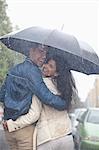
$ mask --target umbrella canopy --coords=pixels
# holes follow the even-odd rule
[[[54,55],[53,51],[57,52],[58,54],[66,60],[68,64],[70,69],[73,70],[87,74],[99,74],[99,59],[95,52],[94,51],[88,44],[81,42],[78,41],[74,36],[66,34],[61,31],[48,29],[39,27],[31,27],[29,28],[8,34],[4,36],[0,37],[0,41],[4,44],[9,48],[16,51],[26,55],[28,54],[29,46],[30,43],[39,43],[41,44],[50,46],[52,50],[52,52]]]

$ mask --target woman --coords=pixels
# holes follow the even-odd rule
[[[68,149],[73,150],[74,148],[73,140],[71,132],[72,132],[71,126],[71,122],[68,116],[68,112],[70,108],[72,99],[73,89],[74,87],[75,89],[75,84],[71,73],[69,69],[66,65],[66,62],[58,56],[54,56],[49,58],[48,57],[47,63],[43,65],[42,74],[48,78],[44,78],[44,81],[47,86],[53,93],[57,95],[59,94],[62,98],[66,100],[68,108],[67,110],[63,111],[59,111],[53,108],[41,103],[36,96],[33,96],[32,104],[28,114],[25,115],[18,118],[16,121],[8,120],[7,123],[9,131],[10,132],[17,130],[24,127],[26,128],[26,126],[31,126],[30,124],[34,123],[37,119],[38,121],[36,124],[35,131],[37,131],[37,136],[36,134],[37,140],[37,149],[40,150],[52,150],[50,149],[57,150],[64,150]],[[18,131],[21,132],[22,129]]]

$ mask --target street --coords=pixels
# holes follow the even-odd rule
[[[9,150],[5,139],[4,132],[4,131],[1,125],[0,126],[0,150]]]

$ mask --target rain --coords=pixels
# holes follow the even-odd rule
[[[31,46],[35,48],[35,45],[39,44],[43,46],[48,45],[49,51],[52,55],[56,54],[65,60],[73,74],[74,79],[78,90],[74,93],[75,97],[72,105],[73,105],[71,112],[70,111],[69,116],[72,122],[72,133],[75,146],[75,150],[83,150],[88,149],[93,150],[93,146],[92,142],[99,146],[99,135],[96,131],[98,130],[99,122],[97,121],[99,110],[99,49],[99,41],[98,43],[99,33],[98,27],[99,19],[99,2],[96,0],[76,0],[72,1],[56,0],[52,1],[46,0],[37,1],[33,0],[27,0],[29,1],[23,0],[6,0],[8,7],[6,11],[9,18],[10,18],[13,29],[9,34],[1,34],[0,38],[2,45],[9,49],[7,50],[13,54],[14,62],[10,65],[11,67],[19,63],[24,60],[29,54],[28,50]],[[0,122],[0,150],[9,150],[4,134],[4,130],[2,126],[2,120]],[[0,110],[0,118],[2,119],[2,115],[2,110]],[[2,50],[2,46],[0,44],[0,54]],[[37,26],[37,31],[33,29]],[[7,24],[6,19],[3,23]],[[99,147],[94,147],[98,150]],[[87,141],[91,143],[88,145]],[[1,102],[0,107],[2,108]],[[25,33],[24,31],[28,29]],[[2,63],[0,65],[2,68]],[[81,133],[85,133],[84,135]],[[82,137],[82,139],[79,138]]]

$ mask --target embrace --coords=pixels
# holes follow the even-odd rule
[[[6,138],[8,142],[10,150],[68,150],[73,150],[74,146],[72,134],[71,121],[69,117],[68,113],[71,107],[71,103],[73,96],[73,90],[76,89],[75,83],[73,77],[69,68],[65,61],[58,55],[50,55],[48,52],[48,46],[43,45],[39,44],[35,44],[35,46],[31,44],[28,56],[24,62],[17,65],[8,72],[6,79],[0,90],[0,100],[4,105],[4,116],[3,125],[5,132]]]

